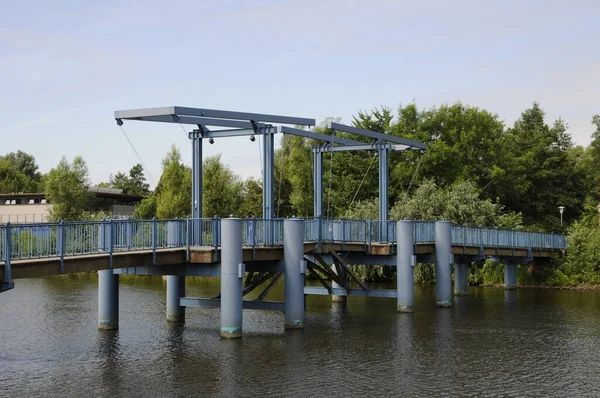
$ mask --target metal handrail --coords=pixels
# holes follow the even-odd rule
[[[71,256],[95,254],[111,254],[119,252],[150,250],[155,254],[157,250],[172,248],[189,248],[195,246],[220,247],[220,218],[191,219],[193,218],[161,220],[109,219],[94,221],[0,224],[0,263],[6,260],[6,241],[10,244],[10,258],[14,260],[55,257],[62,259]],[[396,221],[312,218],[306,218],[305,223],[305,240],[310,242],[349,243],[396,243]],[[487,247],[526,248],[564,250],[567,246],[566,236],[557,234],[475,227],[452,226],[452,244],[459,245]],[[283,218],[273,219],[245,218],[243,222],[243,245],[250,247],[278,246],[283,244]],[[435,243],[435,222],[425,221],[414,221],[414,243]]]

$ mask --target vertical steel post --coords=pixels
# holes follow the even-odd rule
[[[414,312],[414,277],[413,268],[415,260],[414,251],[413,222],[407,220],[397,221],[397,310],[400,312]]]
[[[64,267],[65,245],[65,235],[64,224],[63,220],[59,220],[57,228],[57,250],[60,260],[59,273],[62,274],[64,273]]]
[[[436,287],[436,305],[442,307],[450,307],[452,303],[451,298],[451,291],[452,287],[451,276],[451,266],[452,262],[451,245],[452,241],[451,230],[451,223],[447,221],[436,221],[435,226],[435,245],[436,265],[435,269]]]
[[[305,274],[304,259],[304,220],[300,219],[286,219],[284,222],[284,260],[285,264],[284,279],[284,302],[285,324],[285,329],[296,329],[304,327],[304,278]]]
[[[193,224],[191,245],[201,245],[201,228],[199,219],[202,218],[202,201],[203,197],[202,188],[203,181],[202,170],[202,129],[189,132],[189,138],[192,139],[192,212]]]
[[[265,132],[263,135],[263,154],[262,158],[263,162],[263,170],[264,174],[263,179],[263,219],[273,219],[274,197],[274,182],[273,178],[274,174],[274,128],[268,127],[270,128],[265,128]]]
[[[243,261],[242,236],[243,219],[229,218],[221,220],[221,304],[221,336],[225,338],[238,338],[242,337],[242,302],[243,298],[242,294],[243,288],[242,283],[242,279],[245,273]]]
[[[180,297],[185,297],[185,276],[168,275],[166,281],[167,288],[166,297],[166,313],[167,321],[174,322],[185,322],[185,307],[180,306]]]
[[[7,222],[5,227],[4,246],[4,275],[0,291],[11,289],[14,287],[14,283],[12,280],[11,259],[12,255],[11,223]]]
[[[380,227],[379,235],[380,241],[387,242],[387,235],[388,231],[387,227],[388,213],[388,182],[389,178],[388,159],[388,149],[384,147],[378,149],[379,157],[379,229]]]
[[[513,290],[517,288],[517,265],[515,264],[509,263],[504,265],[504,289],[509,290]]]
[[[156,257],[156,253],[159,236],[158,234],[158,230],[157,221],[155,217],[153,217],[151,226],[152,230],[151,232],[152,258],[152,264],[155,265],[157,264]]]
[[[323,153],[319,151],[319,148],[313,148],[314,163],[313,178],[314,202],[314,210],[313,217],[322,217],[323,195]]]
[[[331,299],[332,299],[332,303],[347,303],[347,296],[343,296],[332,294]],[[342,286],[337,283],[333,281],[332,282],[332,288],[342,288]],[[337,274],[336,267],[332,263],[331,268],[331,269],[333,273]]]
[[[98,271],[98,329],[103,330],[107,330],[118,329],[119,313],[119,297],[118,293],[119,281],[119,275],[114,273],[112,269]]]
[[[456,263],[454,267],[455,271],[454,280],[454,294],[457,296],[464,296],[468,295],[468,265],[463,263]]]

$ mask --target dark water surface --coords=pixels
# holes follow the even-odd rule
[[[306,329],[284,332],[281,312],[244,311],[244,339],[236,341],[220,340],[219,335],[219,310],[189,308],[185,327],[168,324],[165,319],[165,286],[161,278],[131,277],[120,281],[120,331],[100,333],[97,329],[97,282],[94,276],[16,280],[16,289],[0,294],[0,397],[52,396],[158,396],[289,397],[312,396],[600,396],[600,294],[596,291],[566,291],[523,289],[516,292],[493,288],[471,288],[469,298],[456,298],[452,309],[435,309],[432,287],[417,288],[416,312],[411,315],[396,313],[394,299],[368,298],[350,298],[347,306],[331,305],[329,297],[309,297],[307,301]],[[219,291],[218,280],[187,279],[187,295],[209,297]],[[281,299],[282,285],[268,299]]]

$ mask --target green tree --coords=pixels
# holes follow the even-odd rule
[[[156,216],[162,219],[183,218],[191,215],[191,170],[182,163],[180,151],[173,145],[167,155],[162,162],[163,170],[157,190],[156,205]],[[151,207],[148,201],[145,206]]]
[[[262,186],[261,181],[251,178],[250,178],[243,182],[242,197],[239,213],[242,216],[261,217],[262,213]]]
[[[525,223],[536,228],[556,231],[561,229],[558,206],[566,206],[565,218],[566,224],[575,219],[582,213],[585,194],[584,189],[585,177],[577,166],[577,160],[570,155],[573,145],[565,122],[559,119],[551,127],[544,122],[545,113],[535,102],[531,108],[526,110],[504,136],[501,144],[504,152],[508,154],[505,159],[505,175],[502,182],[498,184],[498,197],[509,209],[522,212]]]
[[[23,174],[33,181],[40,183],[41,176],[38,165],[36,164],[35,157],[20,150],[16,152],[12,152],[0,157],[0,161],[5,160],[12,164],[13,168],[17,171]]]
[[[122,189],[124,193],[132,195],[147,196],[150,194],[149,184],[146,181],[142,165],[140,164],[135,164],[130,170],[128,174],[118,172],[114,175],[110,175],[108,183],[102,183],[97,186],[106,186],[106,187]]]
[[[70,164],[64,156],[55,168],[51,169],[45,181],[45,188],[46,196],[51,206],[49,210],[51,220],[55,221],[60,219],[68,221],[81,220],[85,218],[86,214],[86,207],[89,201],[90,197],[88,190],[89,186],[87,165],[81,156],[76,156]]]
[[[224,217],[228,217],[233,214],[234,215],[241,216],[240,211],[243,200],[243,195],[244,185],[239,176],[233,173],[230,168],[222,163],[220,154],[203,159],[203,212],[205,217],[211,217],[215,216]]]
[[[443,105],[438,108],[434,107],[419,111],[415,103],[399,108],[398,121],[390,129],[391,134],[423,142],[428,146],[424,154],[414,151],[393,152],[390,158],[390,184],[395,187],[392,194],[396,195],[413,183],[413,188],[425,179],[433,179],[442,187],[447,187],[459,181],[473,181],[480,188],[484,197],[496,199],[496,182],[504,173],[499,161],[501,153],[499,140],[503,137],[504,126],[497,116],[483,109],[458,103],[450,105]]]
[[[151,219],[157,216],[157,195],[153,194],[141,200],[141,202],[135,208],[133,216],[136,219]]]

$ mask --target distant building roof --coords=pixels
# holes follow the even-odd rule
[[[97,197],[102,198],[107,198],[120,199],[134,201],[140,201],[145,197],[138,195],[124,194],[122,189],[112,188],[106,188],[94,186],[87,189]],[[0,193],[0,199],[17,198],[21,198],[25,197],[32,198],[45,198],[45,193]]]

